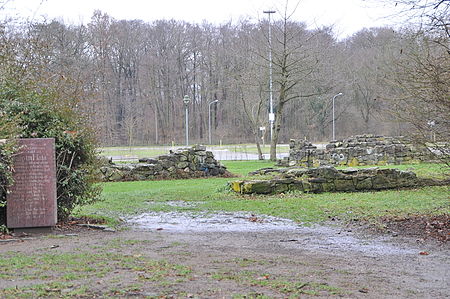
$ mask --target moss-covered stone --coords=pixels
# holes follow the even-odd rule
[[[384,176],[381,174],[377,175],[372,178],[372,188],[378,190],[387,189],[392,187],[393,185],[388,177]]]
[[[109,181],[120,181],[122,180],[124,176],[122,172],[116,169],[112,169],[110,173],[108,174],[107,179]]]
[[[348,179],[338,179],[334,181],[334,183],[336,191],[355,191],[355,186],[354,186],[352,178]]]
[[[176,167],[179,169],[183,169],[189,166],[189,163],[185,161],[184,161],[177,163]]]
[[[230,183],[231,188],[234,192],[241,193],[241,187],[243,182],[241,181],[233,181],[235,182],[231,182],[231,185]]]
[[[284,165],[300,165],[306,167],[317,167],[320,165],[347,166],[368,165],[380,165],[401,164],[408,163],[412,160],[416,160],[422,162],[432,162],[436,160],[426,147],[422,147],[415,145],[401,137],[397,138],[371,135],[367,134],[354,136],[346,139],[327,144],[324,149],[320,149],[314,146],[309,142],[302,140],[293,140],[290,145],[290,154],[289,158],[283,161]]]
[[[277,184],[275,184],[273,188],[273,193],[279,194],[280,193],[284,193],[288,191],[289,191],[289,184],[281,183]]]
[[[298,191],[302,192],[304,191],[303,184],[301,181],[294,181],[293,183],[289,184],[289,191]]]
[[[312,183],[311,183],[307,181],[302,181],[302,186],[303,192],[308,193],[312,191]]]
[[[372,179],[369,177],[356,177],[355,176],[354,183],[356,190],[370,190],[373,188]]]
[[[322,188],[323,192],[332,192],[336,190],[335,184],[332,182],[325,182],[327,183],[322,183]]]
[[[359,164],[359,160],[355,157],[353,158],[352,158],[350,162],[349,161],[348,166],[353,167],[358,166]]]
[[[273,190],[271,181],[265,181],[261,180],[259,181],[254,181],[244,182],[241,187],[241,193],[248,194],[256,193],[259,194],[268,194],[272,193]]]
[[[284,169],[278,169],[276,178],[270,180],[236,181],[231,184],[231,189],[236,192],[244,193],[248,194],[253,193],[265,194],[274,193],[283,193],[287,191],[301,191],[306,193],[335,192],[349,192],[367,190],[377,190],[390,189],[404,187],[412,187],[419,184],[423,184],[423,180],[419,180],[414,173],[395,169],[381,169],[377,167],[359,169],[353,168],[348,168],[343,170],[329,169],[329,167],[321,167],[313,169],[303,169],[299,177],[294,176]],[[437,184],[433,181],[432,184]]]

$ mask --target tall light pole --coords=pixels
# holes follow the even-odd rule
[[[208,111],[208,120],[209,136],[209,142],[210,146],[212,144],[211,131],[211,105],[218,102],[218,100],[213,100],[215,101],[210,102],[208,108],[209,108]]]
[[[273,124],[275,120],[275,117],[273,109],[273,99],[272,78],[272,52],[271,31],[271,14],[275,13],[275,11],[269,10],[265,11],[262,12],[268,14],[269,26],[269,91],[270,95],[269,100],[269,112],[270,134],[271,140],[272,142],[273,134]]]
[[[332,103],[332,140],[335,140],[335,99],[337,96],[341,96],[344,94],[341,92],[333,96]]]
[[[189,133],[188,126],[189,122],[188,111],[188,104],[190,103],[190,99],[188,95],[185,95],[183,99],[183,100],[185,107],[185,130],[186,142],[186,146],[189,146]]]

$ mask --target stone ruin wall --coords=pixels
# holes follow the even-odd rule
[[[425,162],[433,162],[433,156],[427,148],[414,145],[406,140],[404,137],[388,137],[377,135],[358,135],[346,139],[334,141],[326,145],[324,149],[320,149],[313,145],[308,141],[296,140],[290,139],[290,150],[289,157],[279,161],[279,165],[284,166],[292,166],[315,167],[328,165],[335,166],[391,165],[416,163]]]
[[[383,169],[376,167],[356,169],[356,168],[337,169],[331,166],[323,166],[315,168],[304,168],[298,167],[280,168],[266,168],[250,173],[250,175],[261,175],[265,177],[272,175],[270,179],[240,180],[231,182],[229,186],[232,191],[242,194],[277,194],[289,192],[315,193],[332,192],[358,192],[375,191],[404,188],[413,188],[427,186],[449,186],[450,180],[439,180],[427,178],[420,178],[413,172],[387,168]]]
[[[206,146],[196,145],[190,148],[184,148],[171,152],[166,155],[162,155],[154,159],[146,158],[139,159],[139,163],[129,164],[113,164],[111,163],[100,168],[101,177],[103,181],[128,181],[147,180],[170,179],[193,178],[211,176],[224,176],[229,174],[225,167],[218,162],[211,151],[206,151]]]
[[[418,178],[415,173],[407,171],[403,171],[395,169],[380,169],[376,167],[372,168],[355,169],[353,168],[338,170],[331,166],[323,166],[316,168],[307,168],[263,169],[251,174],[267,175],[271,173],[279,174],[272,179],[235,181],[230,184],[231,190],[243,194],[276,194],[294,191],[308,193],[337,192],[374,191],[390,189],[407,188],[428,185],[440,185],[449,184],[446,182],[436,181]]]

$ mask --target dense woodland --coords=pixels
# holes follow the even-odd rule
[[[0,27],[0,46],[3,76],[12,76],[17,84],[30,79],[39,87],[52,89],[61,99],[73,101],[73,108],[88,115],[103,145],[135,145],[184,143],[184,111],[183,96],[188,95],[191,99],[189,106],[189,131],[192,142],[207,143],[209,114],[211,118],[213,144],[221,140],[225,143],[253,142],[261,140],[259,128],[268,125],[269,73],[269,21],[229,23],[218,26],[207,23],[195,24],[172,20],[162,20],[149,23],[138,20],[116,20],[98,10],[87,25],[68,25],[56,20],[36,23],[5,20]],[[272,24],[273,82],[277,143],[285,143],[291,138],[307,138],[312,141],[326,141],[331,139],[332,127],[332,97],[341,91],[343,95],[336,98],[336,137],[342,137],[365,133],[392,135],[406,135],[413,127],[406,117],[396,117],[396,112],[407,111],[404,100],[414,98],[406,91],[418,82],[427,83],[419,78],[415,84],[407,85],[414,59],[429,58],[442,69],[436,72],[442,93],[436,96],[444,99],[448,109],[448,85],[449,71],[448,32],[427,30],[419,31],[412,27],[394,30],[390,28],[376,28],[364,29],[345,39],[339,41],[333,33],[333,28],[306,29],[305,24],[290,19],[288,12],[274,14]],[[430,116],[426,115],[422,122],[426,131]],[[441,117],[443,122],[448,117],[444,115],[431,117],[434,122]],[[434,42],[443,38],[442,44]],[[269,139],[269,128],[265,137]]]

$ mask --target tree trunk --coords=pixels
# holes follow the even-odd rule
[[[277,157],[276,155],[277,151],[276,152],[276,147],[278,143],[279,135],[280,129],[281,131],[282,115],[284,106],[284,102],[280,101],[278,105],[277,104],[277,109],[275,115],[275,120],[274,124],[272,140],[271,141],[270,156],[270,160],[272,161],[276,161]],[[281,100],[281,95],[280,94],[280,98]]]

